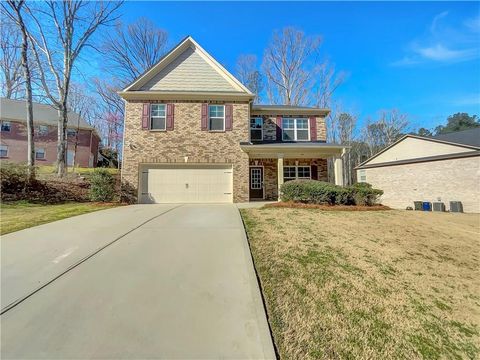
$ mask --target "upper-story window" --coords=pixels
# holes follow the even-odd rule
[[[46,125],[40,125],[38,128],[38,133],[41,135],[47,135],[48,133],[48,126]]]
[[[11,130],[11,123],[7,121],[2,121],[1,124],[1,132],[10,132]]]
[[[209,120],[208,127],[210,131],[225,131],[225,106],[223,105],[209,105]]]
[[[309,141],[310,139],[309,124],[309,120],[305,118],[282,118],[282,128],[283,132],[282,139],[284,141]]]
[[[49,133],[49,129],[47,125],[39,125],[38,130],[37,128],[38,135],[47,135]],[[67,131],[68,133],[68,130]]]
[[[150,112],[151,120],[150,129],[153,130],[166,130],[166,105],[164,104],[151,104]]]
[[[250,123],[250,139],[253,141],[259,141],[263,140],[263,118],[259,117],[255,118],[251,118]]]
[[[77,130],[68,128],[67,131],[67,136],[70,137],[76,136],[76,131]]]

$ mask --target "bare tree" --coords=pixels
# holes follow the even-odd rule
[[[27,116],[27,160],[29,180],[33,180],[35,177],[35,159],[34,136],[33,113],[31,76],[28,58],[28,47],[29,45],[27,28],[24,21],[23,14],[24,0],[14,1],[16,0],[7,0],[8,7],[2,3],[1,5],[4,13],[17,25],[20,31],[22,40],[21,51],[21,60],[23,71],[23,75],[25,83],[26,104]]]
[[[0,28],[0,67],[2,83],[2,96],[10,99],[13,98],[18,98],[23,85],[23,78],[22,73],[23,69],[22,65],[21,48],[22,36],[19,28],[10,19],[7,14]]]
[[[327,108],[332,105],[331,99],[334,92],[343,82],[346,76],[342,73],[337,74],[332,64],[320,57],[320,50],[321,40],[320,36],[306,36],[303,31],[292,27],[287,27],[280,31],[275,31],[272,39],[264,54],[262,67],[265,74],[267,94],[271,103],[290,105],[312,105]]]
[[[79,0],[71,0],[60,2],[50,0],[29,12],[32,20],[36,27],[36,31],[28,34],[33,45],[33,52],[39,66],[40,78],[45,94],[59,112],[57,147],[57,175],[61,177],[65,174],[67,137],[66,133],[68,120],[68,99],[73,68],[83,49],[88,46],[93,46],[89,41],[93,35],[100,27],[108,25],[116,20],[115,13],[123,2],[91,2]],[[49,78],[53,81],[56,92],[55,96],[50,89]],[[42,66],[42,56],[48,66]],[[53,40],[48,36],[53,33]]]
[[[337,73],[334,66],[329,61],[325,60],[316,67],[315,71],[316,81],[315,96],[315,100],[314,105],[321,108],[329,108],[333,106],[333,95],[340,85],[344,83],[347,76],[345,72],[341,72]]]
[[[238,79],[251,91],[255,94],[255,98],[254,103],[261,103],[261,94],[264,88],[263,77],[261,73],[257,67],[257,59],[256,55],[242,55],[237,59],[236,68],[236,74]]]
[[[78,146],[80,127],[80,120],[89,118],[95,110],[95,100],[91,96],[87,95],[87,92],[84,86],[80,85],[81,84],[72,83],[70,89],[70,93],[68,99],[68,109],[78,115],[75,134],[74,143],[72,169],[73,173],[77,164],[77,158],[76,158]],[[67,147],[68,145],[68,138],[67,140]]]
[[[355,142],[356,135],[355,131],[357,118],[355,115],[348,113],[337,108],[333,111],[333,115],[327,119],[327,139],[329,142],[342,144],[352,148],[348,149],[342,158],[344,171],[343,173],[344,179],[344,184],[348,185],[353,183],[354,176],[353,172],[353,168],[355,165],[355,155],[352,149]],[[329,180],[333,182],[333,161],[328,161],[329,173]]]
[[[126,26],[118,24],[113,34],[109,35],[104,43],[103,48],[106,70],[118,77],[121,83],[125,85],[129,83],[138,77],[146,70],[158,62],[165,52],[167,43],[168,36],[167,32],[155,26],[155,24],[146,18],[140,18],[137,21]]]
[[[349,185],[353,183],[353,167],[354,165],[352,155],[352,146],[354,141],[356,122],[356,116],[348,113],[339,113],[337,122],[338,130],[339,142],[349,147],[344,155],[342,159],[343,163],[344,173],[343,171],[344,180],[344,184]]]
[[[398,110],[394,109],[389,111],[381,111],[378,121],[367,120],[362,130],[362,135],[363,141],[367,144],[369,151],[369,156],[372,156],[379,151],[397,140],[406,132],[409,125],[408,116],[405,114],[401,114]]]
[[[107,146],[119,152],[120,150],[124,111],[124,101],[118,96],[117,92],[137,78],[143,73],[157,63],[164,54],[166,50],[168,35],[166,31],[159,28],[152,22],[145,18],[141,18],[135,22],[127,25],[118,24],[113,32],[107,36],[102,47],[103,53],[103,71],[110,76],[94,79],[95,90],[101,101],[101,112],[99,116],[103,121],[102,127],[107,141]]]

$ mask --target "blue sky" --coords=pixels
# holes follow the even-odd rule
[[[348,73],[347,79],[334,96],[344,109],[358,115],[360,121],[368,116],[375,117],[379,110],[395,108],[410,115],[412,129],[422,126],[430,128],[444,122],[447,116],[456,112],[466,112],[480,115],[480,6],[478,2],[371,2],[367,3],[313,2],[177,2],[153,2],[127,2],[122,9],[122,21],[128,23],[140,17],[148,17],[158,26],[168,31],[171,46],[187,35],[191,35],[215,58],[233,72],[237,58],[240,54],[255,54],[260,59],[274,29],[280,29],[286,26],[295,26],[305,31],[309,35],[321,35],[323,39],[322,54],[335,64],[336,69]]]

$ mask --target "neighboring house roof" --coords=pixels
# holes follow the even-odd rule
[[[205,96],[209,95],[242,97],[253,100],[254,94],[220,64],[197,43],[191,36],[184,39],[168,53],[157,63],[119,93],[124,99],[134,99],[140,96],[145,100],[147,95],[165,95],[175,96],[178,100],[184,95],[190,95]]]
[[[480,146],[459,143],[431,137],[426,137],[408,134],[402,137],[395,142],[360,164],[354,169],[360,169],[372,167],[379,167],[389,165],[395,165],[418,162],[422,162],[436,160],[442,160],[452,158],[457,158],[467,156],[475,156],[480,155]],[[413,156],[405,156],[399,159],[394,159],[378,160],[380,156],[385,157],[388,152],[392,152],[395,147],[402,146],[402,143],[412,139],[414,140],[426,143],[437,144],[437,148],[432,151],[427,153],[425,150]],[[406,148],[411,152],[415,152],[415,150],[410,144]]]
[[[257,104],[253,104],[252,107],[252,115],[266,115],[270,114],[289,115],[314,115],[325,116],[329,114],[331,110],[322,108],[301,106],[285,105],[275,105]]]
[[[441,140],[459,144],[475,146],[480,148],[480,127],[476,127],[478,128],[474,128],[445,134],[434,136],[433,139]]]
[[[27,122],[26,100],[16,100],[4,98],[0,98],[0,120],[12,121]],[[34,123],[55,126],[58,124],[58,111],[53,106],[34,102],[33,105],[33,113]],[[84,129],[95,129],[76,113],[70,111],[68,114],[68,127],[73,128],[78,128],[77,127]]]

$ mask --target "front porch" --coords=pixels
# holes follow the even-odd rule
[[[343,168],[342,157],[345,151],[345,146],[335,144],[319,143],[307,143],[303,144],[295,143],[253,144],[241,144],[242,149],[249,155],[249,197],[250,201],[261,200],[275,200],[279,199],[280,189],[281,185],[286,181],[297,179],[311,179],[324,181],[328,181],[328,172],[327,159],[332,158],[334,162],[335,184],[343,187]]]

